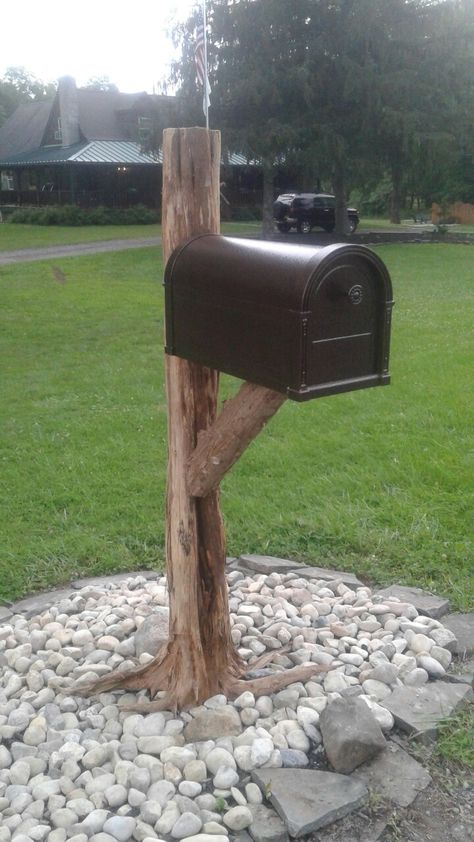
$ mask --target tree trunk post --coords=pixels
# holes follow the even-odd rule
[[[167,688],[175,706],[182,707],[197,703],[225,689],[221,684],[238,671],[238,661],[231,639],[225,568],[225,539],[217,490],[200,501],[191,496],[186,487],[187,462],[196,445],[198,433],[205,430],[214,420],[217,408],[218,372],[176,357],[166,356],[166,374],[168,409],[168,463],[166,553],[170,606],[170,640],[168,645],[167,666],[172,668],[172,684]],[[208,233],[219,233],[220,133],[199,128],[165,130],[163,146],[163,253],[165,263],[178,245],[193,236]]]
[[[272,692],[326,670],[326,666],[307,664],[246,682],[240,678],[248,670],[236,652],[232,642],[225,568],[225,538],[219,503],[218,482],[285,399],[284,395],[254,384],[244,384],[237,396],[228,403],[217,420],[218,371],[167,354],[165,367],[168,408],[168,465],[166,519],[166,558],[170,608],[169,641],[148,664],[125,672],[117,671],[73,689],[87,695],[116,689],[148,690],[153,701],[127,706],[135,710],[183,709],[194,706],[219,693],[235,698],[247,688],[256,694]],[[220,133],[200,128],[165,130],[163,138],[163,204],[162,239],[165,262],[180,244],[192,237],[219,231],[219,195]],[[250,669],[270,661],[274,653],[265,653]],[[219,461],[217,473],[213,473],[215,459]]]

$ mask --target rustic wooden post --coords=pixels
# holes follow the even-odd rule
[[[166,555],[170,610],[169,640],[152,661],[142,667],[126,672],[118,671],[75,689],[85,694],[101,692],[114,688],[149,689],[152,700],[159,691],[166,691],[156,701],[132,706],[138,710],[181,709],[198,704],[219,692],[233,698],[247,688],[256,693],[268,693],[327,669],[314,664],[305,665],[250,681],[240,680],[247,670],[232,645],[225,568],[225,538],[220,510],[218,485],[221,478],[285,400],[285,395],[246,382],[217,417],[218,372],[178,357],[167,356],[165,361],[168,410],[168,465],[166,519]],[[165,263],[176,247],[193,236],[219,232],[219,198],[220,132],[199,128],[165,129],[163,144],[163,205],[162,238]],[[251,670],[272,660],[271,652],[251,665]]]
[[[231,641],[227,591],[225,579],[225,540],[217,490],[200,501],[191,496],[186,484],[187,462],[196,445],[199,432],[207,429],[217,416],[218,372],[173,356],[166,356],[169,440],[167,506],[167,568],[170,597],[170,646],[174,648],[173,685],[168,689],[179,706],[190,704],[224,690],[224,685],[238,669],[238,660]],[[195,129],[169,129],[164,132],[163,155],[163,254],[165,263],[176,246],[192,236],[207,233],[218,233],[220,225],[220,132]]]

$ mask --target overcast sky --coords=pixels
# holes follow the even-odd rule
[[[0,21],[2,34],[0,52],[0,77],[11,66],[23,66],[34,75],[46,81],[55,81],[60,75],[73,75],[79,86],[96,76],[108,76],[123,92],[153,91],[166,74],[169,63],[174,55],[171,39],[167,32],[178,19],[185,19],[194,6],[199,5],[199,0],[101,0],[41,0],[1,0]]]

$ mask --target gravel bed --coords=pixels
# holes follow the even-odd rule
[[[143,715],[125,712],[119,707],[146,694],[106,693],[88,700],[74,695],[68,689],[81,678],[85,680],[150,660],[166,626],[168,597],[165,577],[150,582],[140,575],[106,587],[89,585],[29,619],[15,613],[0,625],[0,842],[90,842],[140,842],[153,839],[178,840],[198,835],[202,842],[222,842],[222,838],[252,827],[253,809],[263,801],[263,794],[249,776],[255,768],[304,768],[314,764],[322,743],[318,718],[331,700],[356,694],[365,701],[386,735],[394,726],[393,716],[382,704],[397,686],[420,687],[430,680],[443,677],[450,664],[453,635],[438,620],[419,615],[414,605],[372,594],[368,587],[352,589],[342,583],[302,579],[295,573],[251,576],[233,569],[228,578],[233,643],[249,666],[268,650],[275,653],[270,670],[281,670],[305,663],[330,664],[333,669],[272,695],[256,698],[248,691],[232,702],[219,695],[180,716],[171,711]]]

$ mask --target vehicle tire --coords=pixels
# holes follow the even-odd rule
[[[348,222],[348,233],[351,234],[355,232],[357,228],[357,221],[353,220],[354,219],[349,219]]]
[[[289,232],[291,227],[289,223],[287,222],[278,222],[277,225],[277,229],[282,233],[287,233]]]
[[[297,229],[298,233],[307,234],[311,233],[312,227],[311,223],[307,220],[303,220],[297,224]]]

